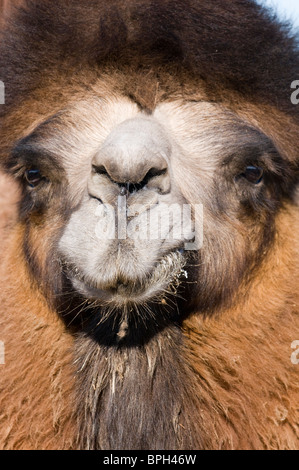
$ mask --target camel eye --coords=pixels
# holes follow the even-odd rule
[[[32,170],[27,170],[25,173],[25,178],[28,184],[31,188],[35,188],[43,179],[43,178],[40,171],[36,169],[30,169]]]
[[[244,176],[250,183],[255,184],[259,184],[263,179],[264,174],[264,170],[260,167],[252,166],[248,166],[242,176]]]

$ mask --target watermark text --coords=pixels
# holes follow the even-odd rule
[[[101,240],[124,240],[128,239],[153,241],[154,240],[174,240],[184,242],[184,250],[199,250],[203,244],[203,205],[199,204],[192,206],[188,204],[169,204],[161,203],[150,208],[145,205],[136,204],[132,205],[128,205],[126,196],[119,196],[116,207],[108,204],[102,204],[97,207],[95,214],[99,219],[95,231],[96,237]]]
[[[292,345],[291,343],[291,348],[295,350],[292,354],[291,356],[291,360],[292,364],[297,365],[299,364],[299,340],[295,340],[297,341],[293,341]]]

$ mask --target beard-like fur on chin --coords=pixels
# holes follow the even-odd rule
[[[180,323],[187,311],[186,298],[188,298],[187,292],[192,284],[191,266],[194,261],[194,254],[177,250],[162,257],[151,272],[130,286],[106,290],[86,284],[86,280],[78,274],[78,270],[64,263],[65,277],[65,295],[60,308],[60,313],[68,328],[74,328],[91,336],[99,343],[107,345],[115,344],[122,345],[142,344],[169,325],[175,323]]]
[[[197,432],[194,411],[200,404],[198,399],[194,394],[195,385],[189,369],[184,362],[182,351],[184,348],[182,335],[177,325],[172,325],[158,333],[143,344],[134,344],[128,347],[100,344],[88,335],[80,333],[76,340],[76,351],[75,364],[77,371],[76,418],[78,422],[78,447],[87,450],[107,450],[150,449],[154,450],[189,449],[201,449],[203,446],[201,434]],[[128,433],[126,425],[131,429]]]

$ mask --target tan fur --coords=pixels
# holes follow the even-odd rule
[[[292,364],[292,342],[299,339],[299,240],[299,212],[295,197],[283,201],[276,215],[274,243],[268,246],[261,264],[246,275],[233,297],[229,308],[223,306],[213,313],[197,311],[197,299],[190,299],[192,313],[178,329],[183,335],[181,351],[167,331],[161,332],[132,358],[143,366],[148,383],[152,386],[156,376],[165,378],[160,390],[171,393],[176,383],[166,383],[170,376],[163,377],[163,360],[168,361],[168,373],[173,365],[162,346],[168,345],[181,357],[177,369],[177,379],[186,378],[181,388],[187,393],[181,400],[183,412],[176,410],[177,425],[184,436],[184,422],[192,418],[192,431],[198,431],[192,442],[205,449],[299,449],[299,364]],[[82,404],[87,389],[90,409],[94,404],[91,399],[102,390],[105,404],[119,392],[125,395],[124,407],[131,403],[122,384],[132,385],[126,374],[135,377],[136,371],[121,349],[116,356],[109,356],[108,348],[95,344],[93,349],[78,344],[78,338],[46,299],[45,287],[41,282],[47,275],[47,257],[52,238],[63,226],[56,206],[52,207],[45,221],[38,215],[29,219],[32,225],[27,239],[41,274],[40,279],[30,273],[24,253],[26,225],[17,215],[18,188],[6,177],[0,176],[0,283],[0,339],[5,345],[5,364],[0,365],[0,449],[72,449],[97,447],[98,443],[87,443],[77,435],[91,424],[76,415],[77,380],[82,382]],[[135,116],[139,109],[160,116],[168,109],[173,135],[189,140],[186,129],[195,134],[197,130],[191,112],[176,120],[175,109],[181,112],[184,106],[201,111],[205,121],[204,133],[211,128],[212,139],[201,147],[207,175],[212,164],[208,159],[221,139],[226,149],[231,138],[229,127],[212,126],[215,117],[210,110],[217,109],[217,122],[226,123],[228,113],[263,132],[272,140],[285,160],[298,166],[298,117],[262,101],[252,93],[246,96],[220,86],[215,87],[183,69],[177,70],[175,65],[153,67],[145,61],[144,70],[140,72],[133,58],[131,63],[119,68],[102,66],[101,77],[91,68],[80,70],[75,66],[65,64],[43,76],[42,84],[23,98],[23,102],[11,106],[1,123],[1,161],[5,163],[15,142],[28,134],[46,119],[67,107],[75,112],[66,113],[62,120],[62,132],[58,125],[50,141],[80,121],[80,131],[87,141],[80,144],[86,149],[91,135],[88,125],[92,120],[102,122],[96,108],[86,106],[86,96],[92,101],[101,97],[109,102],[107,128],[103,133],[102,140],[120,120]],[[189,161],[178,172],[184,193],[191,202],[202,178],[201,167]],[[242,256],[246,246],[246,225],[235,223],[242,230],[236,243],[226,233],[231,259]],[[70,181],[75,183],[68,195],[74,207],[80,190],[71,168],[75,155],[62,151],[60,157],[68,166]],[[160,399],[153,403],[151,395],[146,388],[144,395],[160,420],[163,416],[159,412]],[[251,222],[250,229],[253,252],[260,236],[260,230]],[[89,366],[93,373],[91,385],[79,376]],[[142,389],[137,377],[134,397],[138,413],[138,386]],[[103,448],[108,447],[110,436],[101,436]],[[198,149],[190,139],[189,156]],[[74,144],[78,131],[68,140],[69,147]],[[125,433],[130,433],[130,423],[120,423],[120,427],[126,424]],[[126,323],[118,333],[125,336]],[[82,155],[77,146],[77,160]],[[92,362],[93,354],[100,362]],[[217,129],[224,132],[217,138]],[[156,426],[154,415],[152,433]],[[185,116],[191,117],[189,126]]]
[[[5,365],[1,366],[1,379],[0,392],[1,396],[0,417],[1,449],[59,449],[72,447],[72,424],[70,403],[69,399],[73,392],[72,381],[71,351],[72,339],[67,334],[54,312],[49,311],[43,299],[35,286],[30,284],[26,270],[20,263],[20,252],[22,230],[20,228],[12,237],[8,246],[2,254],[1,273],[2,284],[1,331],[1,338],[5,346]],[[12,303],[13,298],[18,301]],[[37,317],[34,312],[39,312]]]
[[[275,247],[270,257],[260,270],[249,292],[240,292],[240,303],[234,308],[221,313],[221,318],[200,318],[196,315],[186,321],[184,327],[186,338],[186,358],[195,374],[201,405],[200,414],[206,426],[205,431],[209,448],[218,449],[297,449],[299,436],[299,409],[298,366],[291,363],[291,343],[297,339],[296,333],[299,327],[297,282],[298,278],[298,226],[297,207],[283,212],[278,223],[279,229]],[[75,446],[75,428],[70,405],[73,391],[70,349],[73,341],[53,312],[49,310],[34,285],[28,284],[26,268],[22,268],[19,261],[23,257],[18,253],[23,233],[20,228],[12,237],[4,256],[6,260],[1,265],[2,292],[1,339],[5,344],[6,365],[1,367],[1,398],[0,431],[1,449],[69,449]],[[294,226],[292,238],[289,232],[289,226]],[[33,312],[39,312],[38,318]]]
[[[289,208],[281,214],[277,224],[279,228],[275,246],[268,260],[262,267],[249,291],[245,288],[240,292],[238,305],[233,309],[220,313],[221,318],[201,319],[196,315],[185,322],[185,332],[187,340],[187,357],[195,372],[202,402],[201,412],[207,427],[207,433],[211,440],[211,448],[226,449],[288,449],[297,450],[299,441],[299,409],[298,366],[291,362],[291,344],[298,336],[299,327],[298,306],[299,299],[298,292],[298,208]],[[289,231],[289,226],[293,226],[293,237]]]

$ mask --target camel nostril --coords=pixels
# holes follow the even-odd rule
[[[145,187],[146,183],[140,182],[142,183],[117,183],[120,188],[120,195],[123,196],[135,193],[138,191],[139,191]]]
[[[131,181],[120,182],[113,178],[113,172],[109,171],[104,165],[92,165],[92,170],[93,174],[107,177],[111,182],[119,187],[119,195],[124,196],[135,193],[141,190],[146,187],[160,191],[163,185],[163,181],[168,178],[167,172],[167,168],[156,168],[154,167],[147,171],[147,172],[141,181],[137,182],[129,182]]]
[[[109,177],[109,174],[107,170],[104,165],[98,165],[100,166],[92,165],[92,169],[93,173],[99,174],[100,175],[104,175]]]
[[[147,173],[143,181],[146,181],[146,183],[150,180],[156,177],[165,175],[167,171],[167,168],[157,169],[159,168],[151,168]]]
[[[121,123],[113,129],[97,151],[92,161],[93,184],[100,192],[102,187],[109,191],[108,185],[112,183],[119,194],[134,194],[143,189],[150,189],[160,194],[166,194],[170,192],[171,180],[168,164],[171,153],[171,146],[162,126],[154,120],[142,117],[127,120]]]
[[[156,190],[159,194],[167,194],[171,190],[170,177],[168,167],[162,168],[151,168],[147,173],[144,178],[143,182],[148,189],[152,189]]]
[[[141,190],[146,187],[149,183],[154,183],[150,180],[156,179],[156,184],[158,190],[159,179],[157,178],[162,177],[167,174],[167,168],[162,169],[152,168],[146,173],[146,174],[142,181],[141,181],[137,183],[129,183],[131,182],[123,183],[117,183],[120,188],[120,195],[126,195],[136,193],[136,192]],[[152,188],[155,185],[151,184]]]

